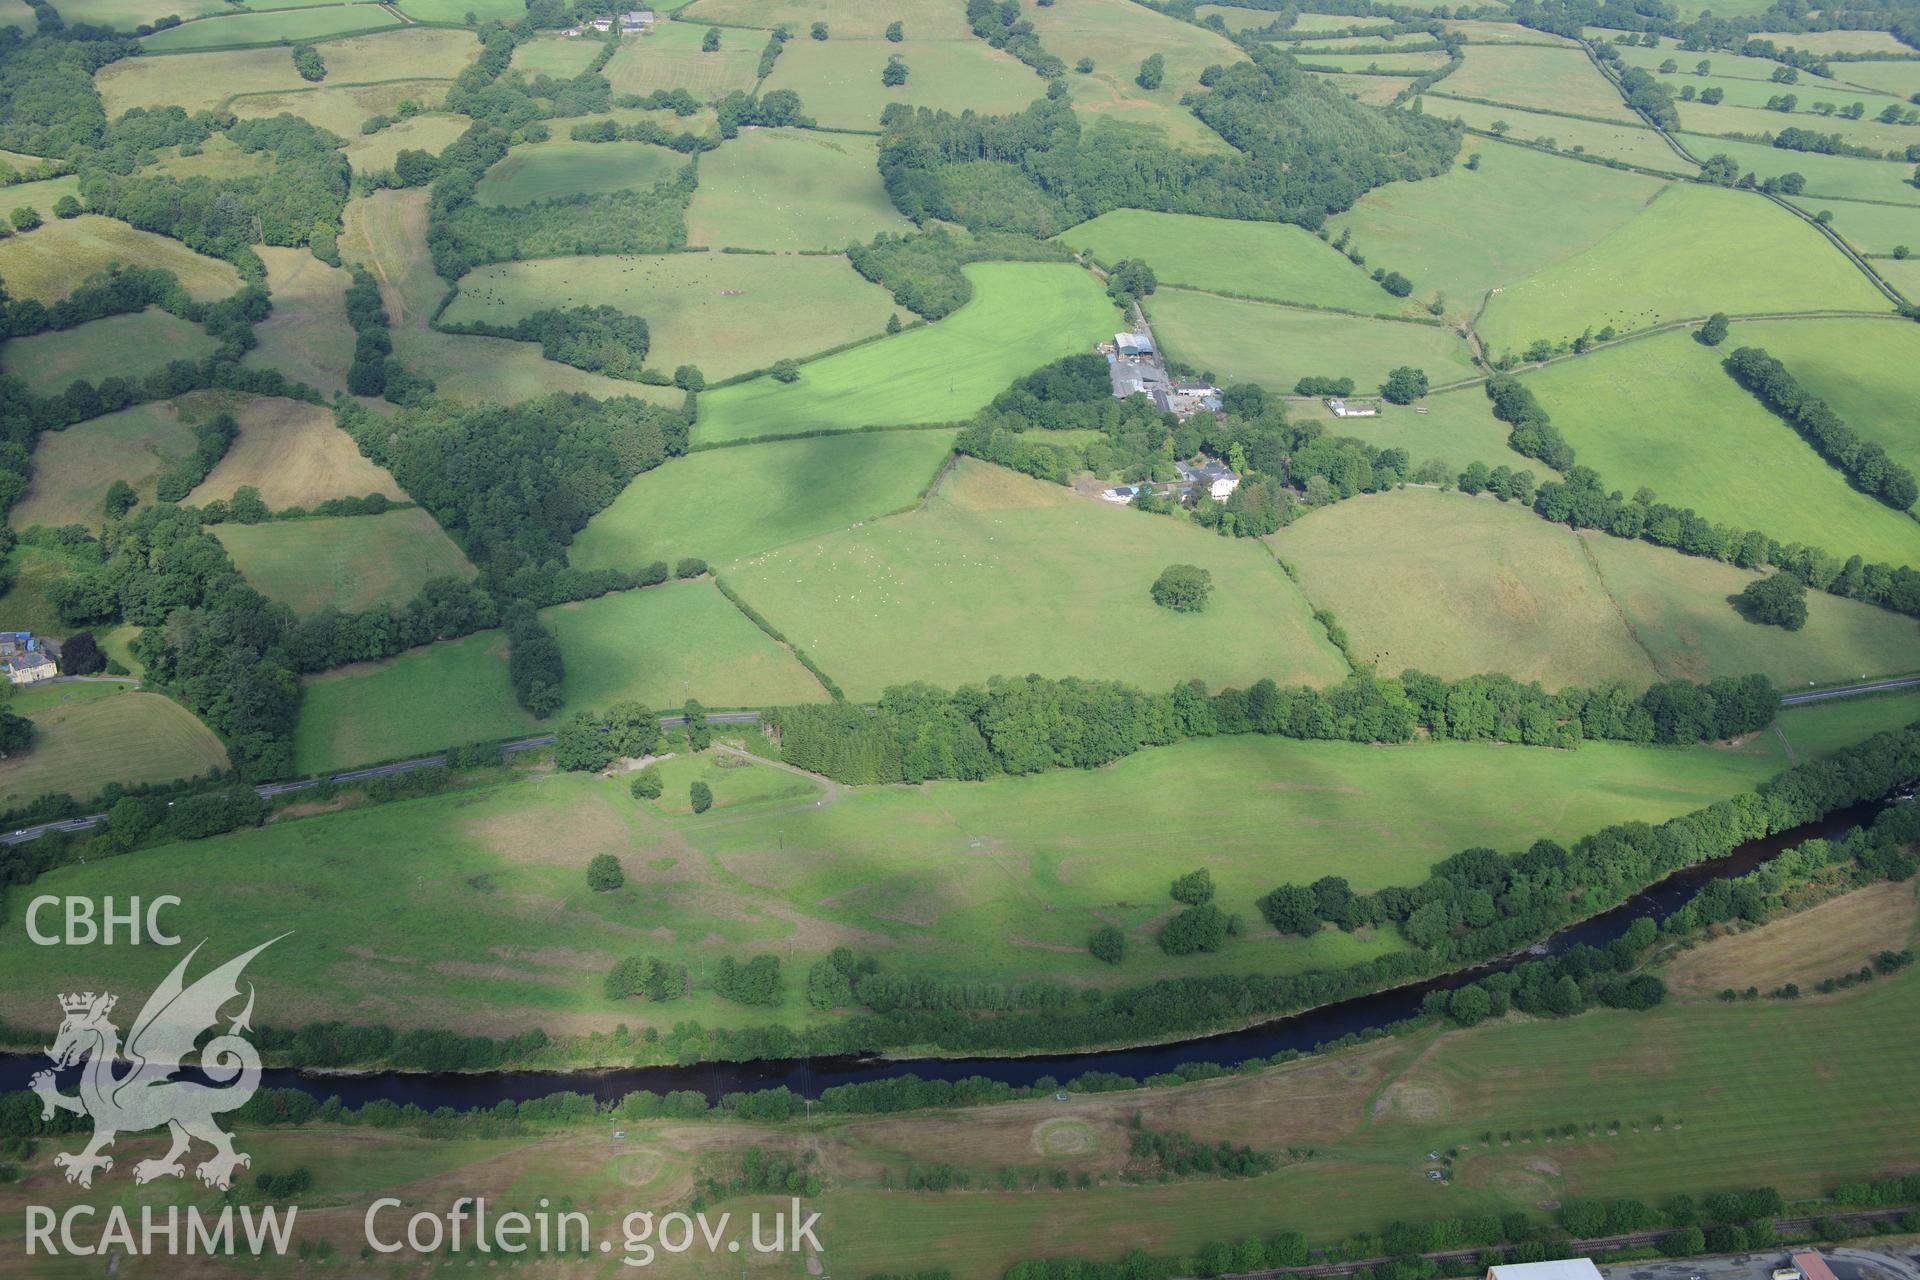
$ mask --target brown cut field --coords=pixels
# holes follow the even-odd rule
[[[187,499],[196,506],[217,499],[230,499],[241,486],[255,487],[270,509],[278,511],[297,506],[306,507],[329,498],[365,496],[376,493],[393,500],[405,500],[407,496],[385,469],[361,455],[352,438],[337,427],[330,409],[291,399],[259,397],[248,402],[234,413],[241,431],[225,456]]]

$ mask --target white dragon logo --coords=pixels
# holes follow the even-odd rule
[[[164,1157],[140,1161],[133,1170],[137,1184],[186,1173],[181,1160],[195,1138],[216,1148],[214,1156],[196,1167],[197,1176],[211,1188],[227,1189],[237,1168],[250,1165],[250,1156],[235,1151],[230,1136],[216,1124],[214,1116],[242,1107],[257,1091],[262,1070],[256,1049],[240,1033],[247,1030],[255,999],[249,983],[246,1006],[223,1033],[197,1050],[201,1072],[215,1085],[172,1079],[203,1033],[217,1025],[222,1007],[240,995],[238,979],[247,964],[278,937],[243,954],[187,986],[182,979],[199,946],[187,954],[149,998],[133,1024],[126,1044],[127,1073],[115,1075],[120,1059],[119,1030],[107,1019],[119,997],[89,992],[59,997],[65,1017],[49,1054],[59,1069],[87,1059],[76,1097],[57,1093],[53,1070],[36,1073],[29,1085],[43,1103],[43,1120],[52,1118],[57,1108],[93,1118],[94,1136],[83,1151],[53,1157],[69,1181],[90,1188],[95,1171],[111,1171],[113,1159],[102,1153],[118,1134],[168,1126],[173,1144]]]

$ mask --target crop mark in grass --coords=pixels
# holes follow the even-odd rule
[[[1583,556],[1611,607],[1619,619],[1626,632],[1647,660],[1649,665],[1662,680],[1671,678],[1642,636],[1614,592],[1594,554],[1586,536],[1576,530],[1572,535],[1579,546]]]

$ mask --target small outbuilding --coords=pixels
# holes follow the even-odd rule
[[[1336,398],[1327,400],[1327,406],[1336,417],[1355,417],[1378,416],[1380,412],[1378,404],[1348,401]]]

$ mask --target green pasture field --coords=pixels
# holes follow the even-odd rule
[[[360,135],[357,126],[344,136],[349,139],[344,150],[356,172],[373,172],[392,168],[400,151],[406,149],[421,150],[437,154],[462,135],[472,122],[470,118],[449,113],[431,112],[398,121],[373,135]]]
[[[443,317],[447,323],[488,322],[507,325],[545,306],[610,305],[645,319],[649,327],[649,365],[664,370],[697,363],[709,380],[726,378],[883,333],[889,316],[898,311],[886,290],[863,279],[842,256],[684,253],[663,255],[570,257],[486,265],[461,278],[459,295]]]
[[[1445,97],[1446,81],[1442,81],[1433,93],[1422,98],[1426,114],[1449,120],[1458,119],[1473,128],[1486,130],[1503,121],[1511,131],[1507,136],[1519,141],[1551,143],[1559,150],[1572,153],[1578,147],[1583,153],[1610,158],[1652,170],[1683,176],[1695,173],[1697,168],[1678,154],[1654,130],[1622,122],[1604,122],[1524,111],[1505,106],[1492,106]],[[1500,147],[1482,138],[1468,138],[1468,148]]]
[[[1311,233],[1293,225],[1124,209],[1110,212],[1061,232],[1055,239],[1109,266],[1128,257],[1148,261],[1160,284],[1251,296],[1279,302],[1389,315],[1411,312],[1410,300],[1396,299],[1371,280],[1366,271]],[[1399,268],[1420,286],[1418,262],[1373,264]]]
[[[1873,733],[1902,728],[1920,718],[1920,692],[1908,690],[1899,693],[1813,703],[1784,708],[1776,723],[1796,751],[1803,756],[1829,753]]]
[[[1527,373],[1524,378],[1579,456],[1579,463],[1595,468],[1608,486],[1630,493],[1646,485],[1663,501],[1691,507],[1706,518],[1744,528],[1758,528],[1777,540],[1820,546],[1843,557],[1854,554],[1892,564],[1920,564],[1920,524],[1852,489],[1797,433],[1740,386],[1720,367],[1721,352],[1703,347],[1686,332],[1673,330]]]
[[[124,59],[101,69],[94,77],[110,119],[133,107],[181,106],[189,110],[216,108],[234,98],[252,94],[284,95],[314,106],[364,96],[364,91],[347,92],[355,86],[375,87],[394,104],[408,96],[419,96],[418,83],[451,79],[478,56],[479,46],[473,32],[413,26],[326,42],[322,55],[328,68],[325,86],[311,87],[294,71],[288,49],[278,46],[169,55],[166,59]],[[368,107],[355,113],[339,108],[352,119],[310,114],[298,105],[253,106],[267,116],[290,110],[345,137],[354,136],[362,120],[386,108]],[[409,82],[405,89],[385,82]]]
[[[815,1020],[797,990],[808,965],[836,944],[877,956],[888,971],[998,980],[1037,976],[1106,987],[1183,974],[1285,972],[1352,962],[1396,945],[1381,934],[1281,938],[1259,924],[1253,901],[1280,882],[1341,873],[1359,889],[1418,882],[1434,862],[1472,844],[1519,850],[1541,836],[1568,841],[1613,821],[1662,819],[1747,789],[1785,765],[1779,739],[1763,734],[1737,748],[1653,749],[1594,743],[1573,752],[1455,743],[1384,748],[1259,738],[1215,739],[1144,751],[1103,770],[915,787],[829,788],[736,812],[677,817],[629,796],[628,779],[570,774],[319,816],[46,873],[35,892],[141,894],[192,887],[172,921],[216,952],[299,925],[251,968],[283,1025],[321,1016],[492,1033],[541,1025],[551,1032],[659,1027],[693,1017],[710,1026]],[[50,987],[132,980],[136,948],[92,948],[17,964],[21,930],[0,933],[0,975],[33,974],[33,983],[0,981],[0,1018],[36,1025]],[[1171,909],[1166,883],[1199,864],[1212,869],[1222,905],[1254,923],[1247,936],[1209,957],[1163,958],[1149,939]],[[660,1008],[604,1001],[600,979],[617,957],[648,951],[690,964],[696,993]],[[776,952],[788,976],[786,1003],[769,1011],[727,1006],[703,988],[720,956]],[[1107,968],[1082,950],[1090,928],[1111,921],[1135,943],[1125,963]],[[603,851],[621,859],[627,886],[607,895],[587,890],[585,863]],[[346,940],[405,936],[408,946],[361,951]],[[243,918],[219,907],[238,894],[249,906]]]
[[[309,507],[328,498],[361,497],[377,493],[402,502],[408,497],[384,468],[364,457],[351,437],[337,427],[331,409],[285,398],[255,397],[242,402],[233,410],[241,432],[219,463],[186,500],[194,506],[232,497],[241,486],[255,488],[271,510],[280,511],[294,506]]]
[[[1808,621],[1798,633],[1748,622],[1735,611],[1730,600],[1760,575],[1715,561],[1589,532],[1579,535],[1594,568],[1660,677],[1703,681],[1718,675],[1763,672],[1784,689],[1920,671],[1920,622],[1877,606],[1816,591],[1807,593]]]
[[[1835,65],[1835,79],[1846,84],[1856,85],[1904,98],[1914,92],[1920,92],[1920,62],[1902,60],[1878,62],[1853,62]]]
[[[781,250],[841,248],[871,240],[879,231],[904,232],[912,228],[891,206],[876,170],[876,144],[872,138],[787,129],[747,131],[700,160],[700,182],[687,213],[689,241],[706,246]]]
[[[1829,31],[1757,33],[1753,38],[1770,40],[1782,48],[1822,54],[1846,52],[1888,54],[1911,59],[1916,51],[1885,30],[1833,30]],[[1853,64],[1836,62],[1833,67],[1837,76]]]
[[[1910,250],[1920,251],[1920,218],[1912,207],[1819,197],[1792,197],[1790,202],[1812,215],[1830,213],[1829,226],[1862,255],[1888,255],[1898,245],[1907,245]],[[1873,265],[1884,274],[1890,263],[1881,260]]]
[[[698,0],[686,8],[684,16],[695,23],[713,23],[769,29],[783,25],[797,37],[803,37],[814,21],[826,21],[834,38],[847,37],[872,38],[881,36],[890,21],[902,21],[908,39],[973,39],[964,19],[964,7],[956,8],[943,0]]]
[[[1107,121],[1157,130],[1175,147],[1227,153],[1232,149],[1179,103],[1182,96],[1199,88],[1198,78],[1207,65],[1226,65],[1245,59],[1239,48],[1216,33],[1172,18],[1126,0],[1081,0],[1077,3],[1023,7],[1022,17],[1032,23],[1043,48],[1064,60],[1070,69],[1083,58],[1094,59],[1094,70],[1089,75],[1070,70],[1067,77],[1076,109],[1088,123]],[[1162,86],[1153,90],[1140,89],[1135,79],[1141,62],[1150,53],[1159,53],[1165,62]]]
[[[1376,105],[1388,105],[1407,85],[1412,77],[1376,76],[1312,72],[1313,77],[1333,85],[1346,95],[1360,101]]]
[[[1784,85],[1765,79],[1748,79],[1738,73],[1724,76],[1712,72],[1704,78],[1691,73],[1691,61],[1682,73],[1661,78],[1676,95],[1676,106],[1685,125],[1692,129],[1695,112],[1715,110],[1697,101],[1680,101],[1677,96],[1683,88],[1691,84],[1699,94],[1709,88],[1720,88],[1724,97],[1719,109],[1736,108],[1765,109],[1769,100],[1791,93],[1797,100],[1797,110],[1789,114],[1772,111],[1741,132],[1774,132],[1788,122],[1825,132],[1847,132],[1852,126],[1869,123],[1893,97],[1839,82],[1804,76],[1799,84]],[[1858,102],[1868,113],[1860,122],[1814,115],[1809,109],[1815,102],[1831,102],[1837,109]],[[1768,61],[1765,65],[1777,68],[1779,64]]]
[[[550,733],[554,722],[541,722],[517,705],[509,678],[509,644],[503,631],[485,631],[455,640],[434,643],[381,662],[355,664],[304,678],[295,734],[295,771],[305,776],[437,752],[449,746]]]
[[[1800,97],[1800,110],[1788,114],[1743,106],[1680,104],[1683,125],[1690,134],[1720,136],[1738,134],[1750,137],[1775,133],[1786,127],[1799,127],[1825,134],[1839,134],[1846,143],[1888,151],[1897,161],[1910,143],[1920,140],[1920,130],[1910,126],[1883,124],[1870,115],[1858,121],[1816,115],[1806,110],[1809,98]],[[1876,110],[1884,99],[1869,103]]]
[[[667,148],[636,142],[592,143],[557,140],[514,148],[481,179],[476,198],[482,204],[510,207],[581,194],[596,194],[621,190],[644,190],[678,175],[689,161]]]
[[[1493,297],[1478,327],[1490,354],[1522,350],[1535,339],[1564,340],[1610,324],[1622,334],[1721,311],[1731,314],[1830,310],[1885,311],[1887,300],[1817,229],[1753,194],[1693,184],[1674,184],[1637,217],[1588,250],[1538,272]],[[1756,260],[1770,263],[1765,273],[1748,270]]]
[[[32,478],[27,492],[11,510],[8,522],[18,530],[38,524],[54,528],[75,523],[97,528],[104,522],[104,501],[108,489],[116,478],[128,481],[143,501],[151,501],[158,473],[193,452],[196,442],[189,423],[202,415],[192,410],[204,397],[196,396],[180,402],[154,401],[79,423],[59,431],[43,431],[35,441]]]
[[[953,431],[872,432],[696,452],[636,477],[615,502],[594,517],[573,542],[568,559],[576,567],[636,570],[654,561],[696,556],[717,566],[805,538],[818,536],[910,506],[933,478],[953,444]]]
[[[0,597],[0,627],[9,630],[27,630],[39,634],[65,635],[72,629],[60,617],[47,595],[47,589],[58,580],[87,567],[89,563],[63,551],[19,544],[5,559],[13,583]]]
[[[1045,82],[1014,58],[970,36],[963,40],[907,39],[898,44],[879,39],[849,40],[837,35],[825,42],[802,39],[790,40],[762,90],[790,89],[799,93],[807,113],[825,127],[877,130],[882,110],[893,101],[957,114],[969,109],[986,115],[1018,112],[1045,93]],[[907,84],[889,89],[880,78],[890,58],[898,56],[908,68]]]
[[[721,49],[708,53],[700,49],[706,28],[691,22],[659,22],[653,32],[639,39],[624,39],[603,72],[616,94],[647,94],[659,89],[685,88],[704,101],[717,101],[730,91],[751,89],[756,79],[759,55],[766,37],[752,31],[721,31]]]
[[[1874,265],[1883,277],[1911,301],[1920,300],[1920,259],[1911,259],[1904,260],[1883,259],[1876,261]]]
[[[1339,72],[1360,73],[1374,70],[1415,75],[1436,69],[1449,61],[1444,53],[1437,51],[1416,51],[1408,53],[1382,53],[1300,52],[1295,55],[1301,63],[1318,67],[1330,67]],[[1362,43],[1379,43],[1374,40]]]
[[[1440,22],[1445,30],[1465,35],[1472,44],[1492,43],[1549,44],[1575,48],[1575,42],[1568,38],[1519,26],[1520,25],[1489,20],[1450,19]]]
[[[1290,30],[1295,31],[1344,31],[1358,25],[1366,25],[1366,20],[1356,16],[1346,15],[1300,12]],[[1208,6],[1228,14],[1247,11],[1221,6]],[[1269,12],[1268,17],[1269,22],[1276,15]]]
[[[402,24],[387,8],[376,4],[353,4],[236,14],[190,22],[152,34],[142,40],[142,47],[150,53],[190,52],[232,46],[264,45],[321,40],[346,33],[362,33]]]
[[[117,263],[171,270],[194,300],[207,301],[227,297],[241,287],[238,274],[229,263],[197,254],[180,242],[98,215],[82,214],[72,219],[48,221],[32,232],[13,235],[0,242],[0,273],[11,296],[50,303],[67,297],[82,280]]]
[[[1617,91],[1580,50],[1518,45],[1469,44],[1464,64],[1442,82],[1451,94],[1489,99],[1517,106],[1639,122]]]
[[[1531,470],[1538,479],[1551,478],[1558,474],[1541,462],[1511,451],[1508,446],[1509,426],[1495,419],[1479,384],[1461,390],[1428,396],[1416,406],[1398,406],[1378,401],[1379,415],[1365,418],[1338,418],[1319,400],[1288,404],[1291,419],[1318,421],[1329,435],[1355,437],[1381,448],[1404,448],[1415,466],[1437,458],[1456,474],[1474,461]]]
[[[1785,364],[1802,386],[1826,400],[1856,434],[1883,447],[1894,460],[1920,473],[1920,423],[1913,410],[1920,393],[1920,331],[1910,322],[1857,319],[1834,319],[1817,321],[1741,322],[1730,331],[1729,344],[1763,347]]]
[[[1204,4],[1196,7],[1194,17],[1203,22],[1214,16],[1220,16],[1230,30],[1238,31],[1267,26],[1278,17],[1278,13],[1226,5]],[[1341,15],[1303,14],[1298,15],[1293,29],[1304,31],[1319,28],[1325,23],[1337,19],[1340,25],[1329,28],[1333,30],[1342,30],[1360,20]]]
[[[1467,170],[1464,157],[1445,174],[1418,182],[1390,184],[1363,195],[1351,211],[1329,220],[1332,232],[1351,231],[1353,243],[1370,261],[1396,265],[1415,282],[1419,297],[1444,292],[1448,316],[1471,317],[1490,288],[1512,283],[1590,248],[1632,220],[1665,185],[1658,180],[1470,137],[1463,151],[1481,156],[1477,169]],[[1549,199],[1556,214],[1549,220],[1536,216],[1539,200]]]
[[[384,191],[348,202],[339,248],[345,260],[366,266],[380,283],[391,323],[396,356],[410,369],[433,378],[438,394],[463,403],[523,401],[553,392],[582,393],[598,397],[631,396],[661,403],[681,403],[680,391],[605,377],[545,359],[538,344],[494,338],[445,334],[427,326],[447,287],[434,271],[426,248],[427,190]]]
[[[7,340],[0,350],[0,371],[22,378],[33,395],[44,396],[61,393],[76,380],[96,381],[110,372],[138,379],[176,359],[199,359],[212,353],[219,344],[200,327],[153,307],[144,311],[106,317],[74,328]]]
[[[1300,376],[1353,376],[1360,394],[1373,394],[1392,368],[1406,364],[1424,369],[1434,385],[1479,376],[1465,341],[1453,330],[1432,326],[1329,314],[1161,287],[1146,303],[1146,309],[1164,353],[1228,382],[1257,382],[1276,392],[1289,393]]]
[[[346,319],[344,297],[352,279],[345,270],[322,263],[305,248],[254,247],[265,264],[273,310],[254,330],[258,344],[241,359],[247,367],[278,369],[291,378],[305,382],[327,395],[344,392],[356,338]]]
[[[136,678],[141,678],[145,675],[143,665],[132,652],[132,643],[141,633],[144,628],[131,624],[121,624],[108,630],[96,632],[96,637],[102,649],[111,660],[117,660]]]
[[[695,435],[702,442],[744,439],[832,428],[959,420],[981,408],[1016,378],[1058,357],[1085,351],[1114,331],[1121,317],[1091,273],[1063,263],[981,263],[964,268],[974,287],[974,298],[942,320],[802,366],[799,382],[784,385],[767,376],[702,395]]]
[[[1661,78],[1671,83],[1677,92],[1680,83],[1702,79],[1693,75],[1693,68],[1704,58],[1710,65],[1706,83],[1714,83],[1721,77],[1767,82],[1782,64],[1769,58],[1738,55],[1722,50],[1694,52],[1680,49],[1676,43],[1663,40],[1658,48],[1648,49],[1638,45],[1613,45],[1625,64],[1657,75],[1659,65],[1671,58],[1679,64],[1679,71]],[[1799,92],[1799,86],[1776,86],[1772,92]],[[1802,80],[1809,84],[1827,82],[1803,73]]]
[[[605,46],[600,36],[570,36],[549,34],[534,37],[515,46],[511,68],[532,77],[543,74],[559,79],[569,79],[584,72]]]
[[[156,152],[155,169],[169,176],[184,179],[198,177],[221,179],[240,177],[263,176],[274,171],[275,165],[271,154],[263,151],[251,153],[243,151],[226,136],[217,134],[200,145],[198,154],[185,155],[180,147],[166,148]]]
[[[1796,171],[1806,179],[1805,200],[1816,200],[1821,196],[1909,205],[1920,204],[1920,190],[1911,185],[1912,164],[1784,150],[1756,143],[1684,133],[1675,135],[1689,151],[1703,159],[1725,153],[1738,164],[1743,173],[1752,173],[1761,180]]]
[[[664,787],[661,797],[648,803],[665,816],[693,817],[689,791],[694,781],[706,782],[713,796],[710,812],[746,811],[801,799],[811,800],[824,794],[824,787],[813,776],[751,761],[734,754],[709,751],[698,754],[677,753],[657,765]],[[673,751],[673,743],[664,750]]]
[[[113,27],[120,32],[130,33],[138,26],[169,15],[176,15],[185,20],[218,13],[231,13],[231,6],[223,0],[137,0],[70,0],[61,13],[68,23],[86,23]]]
[[[1554,689],[1617,680],[1638,690],[1659,680],[1764,673],[1785,687],[1920,670],[1920,623],[1874,606],[1813,592],[1806,629],[1796,633],[1745,622],[1727,601],[1757,574],[1645,544],[1596,535],[1584,538],[1513,503],[1412,489],[1348,501],[1307,516],[1271,539],[1277,553],[1295,567],[1307,598],[1338,616],[1360,656],[1390,675],[1410,667],[1452,678],[1495,670]]]
[[[393,116],[403,101],[414,100],[433,112],[443,103],[449,80],[402,80],[397,82],[358,86],[345,85],[252,94],[234,98],[229,106],[240,118],[268,118],[285,112],[299,115],[347,140],[344,150],[356,171],[391,167],[399,149],[409,147],[437,152],[460,131],[440,140],[450,124],[468,122],[465,117],[440,114],[424,115],[398,123],[373,136],[360,134],[362,123],[376,115]]]
[[[355,613],[378,604],[405,605],[428,579],[446,574],[471,579],[475,572],[462,553],[423,509],[410,508],[374,516],[312,518],[250,525],[222,524],[212,529],[248,581],[260,592],[305,614],[330,606]]]
[[[416,21],[464,25],[470,12],[483,24],[497,20],[511,26],[525,16],[526,8],[524,0],[398,0],[394,7],[407,17]]]
[[[888,685],[924,680],[943,685],[1028,674],[1118,679],[1157,688],[1194,677],[1214,688],[1272,677],[1284,683],[1326,684],[1341,679],[1345,667],[1311,616],[1307,602],[1262,547],[1168,519],[1155,519],[972,460],[961,460],[920,510],[793,544],[728,567],[727,583],[858,700],[872,700]],[[1201,614],[1176,614],[1153,603],[1148,589],[1163,567],[1176,563],[1198,564],[1213,574],[1213,603]]]
[[[114,781],[124,784],[169,782],[228,767],[227,753],[216,735],[183,707],[162,695],[136,691],[129,685],[114,685],[110,696],[83,696],[26,712],[38,730],[28,753],[0,761],[0,807],[16,807],[44,794],[62,792],[86,800]],[[58,692],[68,686],[55,686],[48,692]]]
[[[543,610],[540,618],[558,640],[565,664],[563,714],[601,710],[616,702],[635,700],[657,708],[675,708],[691,698],[713,707],[750,707],[822,701],[828,696],[815,678],[785,648],[764,634],[708,580],[697,580],[620,593]]]
[[[19,183],[0,189],[0,199],[5,201],[5,208],[8,212],[17,207],[30,207],[39,212],[45,221],[54,218],[54,205],[62,196],[71,195],[79,198],[79,179],[75,173],[38,181]]]

